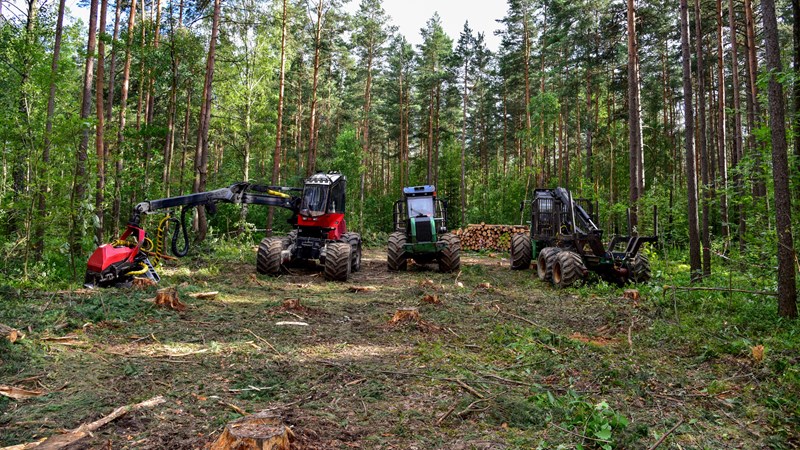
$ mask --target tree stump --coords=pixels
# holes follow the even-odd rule
[[[145,289],[153,286],[157,286],[157,283],[153,280],[148,278],[140,277],[135,277],[132,282],[132,288],[137,289]]]
[[[293,436],[292,431],[284,425],[279,417],[267,412],[260,412],[237,419],[227,424],[224,431],[215,442],[211,445],[210,450],[290,450],[290,440]]]
[[[0,324],[0,336],[6,338],[9,342],[13,343],[24,336],[19,330],[12,328],[3,324]]]
[[[417,308],[411,307],[413,308],[398,308],[389,323],[394,324],[405,322],[418,322],[422,319]]]
[[[186,305],[181,302],[178,297],[177,290],[174,288],[164,288],[160,289],[156,292],[155,303],[156,305],[164,307],[178,311],[183,311],[186,309]]]
[[[640,300],[640,294],[638,290],[634,289],[626,289],[623,294],[623,298],[626,299],[630,299],[636,301]]]
[[[300,299],[298,298],[290,298],[283,301],[282,306],[283,308],[288,309],[295,310],[304,308],[301,306]]]

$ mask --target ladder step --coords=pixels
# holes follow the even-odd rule
[[[144,261],[148,268],[148,272],[147,270],[146,275],[147,278],[152,280],[157,283],[160,282],[160,277],[156,271],[155,268],[149,259],[150,258],[146,258]]]

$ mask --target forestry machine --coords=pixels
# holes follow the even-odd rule
[[[114,242],[102,245],[93,252],[88,261],[84,286],[89,287],[127,286],[137,275],[158,282],[160,278],[155,269],[161,259],[174,259],[165,252],[169,225],[175,224],[171,244],[172,253],[176,258],[188,254],[189,240],[186,228],[186,213],[195,207],[205,206],[211,215],[216,211],[216,203],[251,204],[282,207],[294,212],[289,222],[296,228],[283,238],[265,238],[259,245],[257,257],[257,272],[274,275],[279,274],[282,265],[294,259],[319,259],[324,266],[325,278],[344,282],[351,271],[359,271],[361,256],[361,239],[357,233],[346,233],[344,214],[345,177],[337,172],[316,174],[306,179],[302,188],[269,186],[239,182],[228,187],[205,192],[142,202],[135,206],[123,235]],[[166,215],[160,220],[154,240],[140,225],[142,216],[165,211]],[[171,215],[180,208],[180,219]],[[182,233],[183,247],[179,248]],[[303,193],[299,197],[289,193]]]
[[[436,198],[435,186],[426,185],[403,188],[403,198],[395,202],[393,215],[395,231],[389,235],[387,256],[388,268],[393,271],[406,270],[408,258],[422,265],[437,260],[440,272],[450,272],[460,269],[460,237],[447,232],[446,200]]]
[[[533,200],[529,203],[531,210],[530,234],[514,234],[511,239],[511,268],[517,270],[530,268],[532,255],[538,255],[536,262],[537,274],[540,280],[550,280],[556,287],[567,287],[586,278],[590,270],[609,281],[621,284],[628,282],[647,282],[651,276],[649,261],[645,255],[640,253],[641,245],[658,241],[657,210],[654,207],[654,222],[655,232],[653,236],[641,236],[634,230],[626,236],[614,235],[606,248],[601,241],[603,232],[596,224],[597,218],[590,202],[584,199],[573,199],[572,194],[566,189],[559,187],[555,189],[536,189]],[[628,230],[632,229],[628,212]],[[521,211],[526,207],[523,201]]]

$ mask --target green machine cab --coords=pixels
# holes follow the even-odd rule
[[[435,187],[430,185],[403,187],[403,198],[395,202],[393,215],[395,231],[389,237],[387,256],[389,270],[405,270],[409,259],[413,259],[416,263],[425,264],[437,261],[441,272],[450,272],[460,268],[460,238],[448,232],[446,215],[447,201],[437,198]]]

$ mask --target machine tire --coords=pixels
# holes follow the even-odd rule
[[[561,249],[554,247],[546,247],[540,251],[537,260],[537,275],[540,280],[547,281],[551,279],[553,266],[556,260],[557,255],[561,252]]]
[[[532,258],[531,237],[525,234],[519,233],[511,236],[510,245],[510,250],[511,270],[521,270],[528,269],[530,266]]]
[[[256,266],[258,274],[278,275],[281,271],[281,253],[284,248],[284,242],[285,238],[281,237],[270,237],[262,239],[258,247]]]
[[[587,271],[581,257],[578,253],[570,251],[563,251],[558,253],[556,260],[552,268],[552,280],[555,287],[564,288],[571,286],[576,282],[583,279]]]
[[[644,254],[638,253],[631,261],[629,267],[629,280],[635,283],[641,283],[649,281],[651,278],[651,272],[649,259]]]
[[[459,237],[449,233],[445,233],[439,240],[446,244],[445,248],[442,250],[438,259],[439,267],[439,272],[452,272],[460,269],[460,254],[461,246]]]
[[[351,247],[351,272],[357,272],[361,269],[362,246],[360,235],[357,233],[349,232],[343,234],[340,239],[341,242],[348,243]]]
[[[388,270],[393,271],[397,271],[406,270],[407,266],[408,256],[405,251],[404,246],[406,242],[406,235],[402,232],[394,232],[390,234],[388,241],[387,256],[387,262]]]
[[[347,281],[351,271],[351,256],[352,250],[350,244],[342,242],[331,242],[327,244],[325,253],[324,276],[327,280],[334,281]]]

